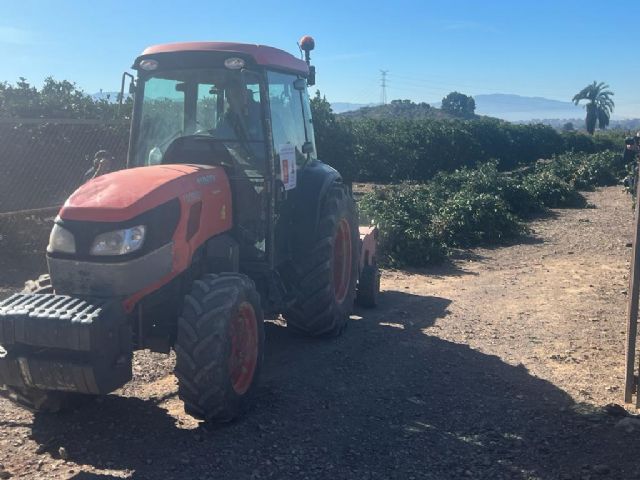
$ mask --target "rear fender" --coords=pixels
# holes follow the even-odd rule
[[[303,169],[298,172],[297,184],[296,188],[290,191],[289,196],[283,209],[283,219],[281,233],[290,240],[291,253],[298,255],[310,251],[315,242],[321,208],[327,192],[336,183],[342,183],[342,177],[335,169],[319,161],[313,161]]]

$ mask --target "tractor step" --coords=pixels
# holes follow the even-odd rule
[[[13,386],[96,394],[108,393],[121,386],[131,378],[132,338],[131,330],[125,321],[125,315],[119,301],[90,298],[80,298],[63,295],[45,294],[15,294],[0,303],[0,384]]]

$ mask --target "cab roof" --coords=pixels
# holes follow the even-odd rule
[[[180,42],[155,45],[146,48],[138,58],[136,64],[143,58],[147,58],[156,54],[176,53],[185,52],[216,52],[229,53],[231,56],[235,54],[245,56],[250,56],[256,64],[263,66],[286,70],[300,74],[308,77],[309,69],[305,61],[299,59],[287,52],[276,48],[262,45],[228,42]]]

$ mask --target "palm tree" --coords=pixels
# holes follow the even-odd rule
[[[610,86],[602,82],[598,83],[594,81],[579,92],[573,97],[573,101],[577,106],[581,100],[587,100],[586,109],[586,128],[589,133],[593,135],[597,122],[599,129],[605,129],[609,124],[611,114],[615,106],[614,102],[610,97],[615,94],[609,90]]]

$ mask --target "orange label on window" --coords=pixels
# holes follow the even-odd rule
[[[281,172],[280,173],[280,177],[283,183],[285,190],[289,190],[295,188],[297,183],[296,160],[296,150],[294,146],[290,144],[287,144],[280,146],[279,151]]]

